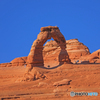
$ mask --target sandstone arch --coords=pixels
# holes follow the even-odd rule
[[[42,27],[40,30],[42,31],[38,34],[37,38],[33,43],[29,54],[27,60],[27,64],[26,68],[27,66],[26,73],[27,73],[32,70],[32,68],[35,66],[39,66],[41,67],[42,66],[43,68],[44,64],[42,51],[43,49],[43,44],[49,39],[51,39],[51,37],[58,43],[61,49],[61,51],[59,55],[59,64],[68,63],[70,63],[69,57],[66,50],[66,42],[64,37],[57,26],[50,26],[46,27]]]

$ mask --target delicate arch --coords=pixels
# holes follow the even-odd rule
[[[29,54],[27,60],[27,66],[31,66],[31,68],[35,66],[44,66],[43,55],[42,56],[43,44],[49,39],[51,39],[51,37],[55,40],[60,47],[61,49],[61,51],[59,55],[59,64],[63,64],[64,62],[68,63],[70,62],[66,49],[66,41],[64,37],[57,26],[50,26],[46,27],[42,27],[40,30],[42,31],[38,34],[37,38],[33,43]]]

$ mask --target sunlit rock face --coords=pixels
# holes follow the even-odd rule
[[[43,45],[47,40],[53,38],[54,40],[57,44],[58,46],[59,44],[60,49],[61,49],[58,57],[59,63],[60,64],[62,64],[66,62],[66,63],[70,63],[69,57],[66,50],[66,41],[64,37],[57,26],[49,26],[47,27],[42,27],[40,30],[42,31],[38,34],[37,38],[33,43],[29,54],[27,58],[27,67],[28,65],[28,64],[32,64],[32,66],[44,66],[43,51],[43,47],[44,49]]]
[[[73,39],[69,40],[66,40],[66,50],[69,56],[69,59],[72,60],[70,61],[74,63],[74,61],[79,59],[81,56],[85,56],[90,54],[88,47],[86,46],[82,43],[77,40],[79,39]],[[55,41],[51,40],[52,41],[47,42],[44,47],[43,51],[44,55],[44,61],[49,61],[53,59],[57,61],[58,60],[58,56],[60,52],[60,50],[61,50],[59,46]]]

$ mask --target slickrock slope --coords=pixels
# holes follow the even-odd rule
[[[34,81],[26,82],[27,81],[21,82],[17,82],[16,79],[22,77],[25,70],[25,67],[23,66],[7,67],[1,67],[0,70],[0,100],[100,100],[100,64],[78,64],[80,65],[74,64],[64,64],[54,69],[47,69],[39,68],[39,70],[48,78],[43,79],[39,79]],[[98,94],[98,96],[77,96],[71,97],[70,94],[71,91],[78,92],[97,92]],[[68,83],[69,81],[71,82],[69,83]],[[69,80],[73,80],[71,81]]]

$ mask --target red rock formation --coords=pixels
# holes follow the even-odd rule
[[[42,52],[43,48],[43,44],[49,39],[51,39],[51,37],[53,38],[60,47],[61,49],[59,56],[58,60],[59,58],[59,63],[62,64],[65,62],[67,63],[71,63],[70,62],[66,49],[65,51],[66,47],[66,42],[64,37],[60,31],[58,27],[54,26],[49,26],[47,27],[43,27],[40,29],[41,31],[38,35],[36,40],[34,41],[29,54],[27,58],[27,67],[29,67],[29,69],[32,69],[33,66],[44,66],[43,54]]]
[[[70,59],[78,59],[82,56],[89,55],[90,53],[88,47],[87,47],[82,43],[77,40],[79,39],[70,39],[72,40],[67,40],[66,42],[67,48],[66,49],[70,57]]]
[[[12,63],[8,63],[6,67],[11,67],[12,65]]]
[[[82,43],[77,40],[79,39],[73,39],[69,40],[66,40],[66,50],[68,54],[70,59],[71,59],[72,62],[74,62],[74,60],[78,60],[81,56],[89,55],[90,53],[88,47],[87,47]],[[54,41],[50,40],[52,41],[47,42],[44,47],[43,52],[44,56],[44,60],[45,62],[53,60],[56,62],[59,60],[57,59],[60,52],[60,48],[58,44]]]
[[[5,67],[18,66],[22,66],[26,64],[27,57],[19,57],[14,59],[9,63],[2,63],[1,62],[0,67]]]
[[[27,57],[20,57],[16,58],[10,62],[12,65],[13,66],[22,66],[26,63]]]
[[[2,63],[1,62],[0,67],[9,67],[7,65],[11,63]]]
[[[69,57],[74,64],[74,60],[75,61],[79,60],[79,63],[81,63],[81,61],[85,63],[87,63],[87,60],[89,60],[87,56],[91,54],[90,53],[88,47],[87,47],[82,43],[77,40],[79,39],[73,39],[69,40],[66,40],[66,49],[69,56]],[[59,45],[56,41],[50,40],[52,41],[47,42],[45,45],[44,47],[43,45],[43,53],[42,51],[43,55],[43,58],[45,66],[48,66],[52,61],[54,65],[58,65],[59,63],[59,56],[61,49]],[[5,64],[1,64],[0,66],[4,67],[17,66],[21,66],[25,64],[27,60],[27,57],[18,57],[20,58],[16,58],[9,63],[8,62],[5,66]],[[96,60],[96,58],[94,56],[97,55],[97,51],[96,54],[94,53],[90,56],[93,56],[95,59],[96,64],[97,63],[99,63],[99,59]],[[94,59],[89,62],[94,63]],[[32,48],[31,49],[32,51]]]
[[[42,31],[38,34],[37,38],[33,43],[29,54],[27,58],[27,62],[26,62],[27,64],[25,73],[23,79],[20,80],[28,80],[26,79],[30,80],[39,79],[35,77],[39,72],[40,71],[36,71],[36,74],[35,72],[31,73],[31,72],[33,68],[33,67],[37,66],[42,67],[44,67],[43,51],[43,44],[49,39],[51,39],[51,37],[54,39],[59,46],[61,50],[60,51],[58,58],[59,59],[58,62],[59,60],[59,65],[66,63],[71,63],[68,55],[66,49],[66,42],[64,37],[57,26],[50,26],[46,27],[42,27],[40,30]],[[39,78],[44,78],[44,75],[40,74],[39,74]]]
[[[36,40],[33,43],[29,54],[28,57],[20,57],[16,58],[9,63],[4,63],[0,64],[0,67],[5,67],[18,66],[22,66],[26,64],[27,62],[27,65],[30,69],[30,71],[33,66],[45,66],[43,65],[47,66],[51,64],[53,65],[51,66],[58,65],[64,63],[71,63],[69,62],[75,63],[78,59],[79,61],[79,63],[100,63],[100,49],[96,51],[91,54],[90,53],[88,47],[86,46],[82,43],[77,40],[79,39],[75,39],[65,40],[64,36],[62,35],[58,27],[54,26],[49,26],[47,27],[43,27],[40,29],[41,31],[38,35]],[[45,42],[49,39],[51,39],[51,36],[54,40],[54,41],[52,40],[46,43],[45,46],[43,46]],[[51,67],[50,65],[49,67]]]
[[[81,57],[80,58],[79,60],[84,61],[89,61],[89,63],[100,63],[100,49],[96,51],[89,55]]]
[[[79,60],[79,63],[100,63],[100,49],[96,51],[91,54],[90,53],[88,47],[87,47],[82,43],[80,42],[76,39],[72,39],[70,40],[66,40],[66,49],[69,56],[69,57],[74,64],[76,62],[73,62]],[[59,54],[61,50],[59,46],[55,41],[51,40],[52,41],[47,42],[43,48],[43,55],[44,63],[47,67],[51,62],[52,60],[53,62],[53,63],[57,65],[59,64],[59,60],[58,57],[59,59]],[[21,66],[25,64],[26,64],[27,58],[28,57],[18,57],[20,58],[16,58],[9,63],[4,63],[0,64],[0,67],[6,67],[17,66]]]

